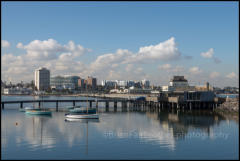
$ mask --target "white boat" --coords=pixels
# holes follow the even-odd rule
[[[32,106],[28,106],[28,107],[23,108],[26,110],[34,110],[36,108]]]
[[[66,114],[65,115],[66,118],[79,119],[99,119],[99,115],[96,113],[96,109],[89,109],[88,111],[88,105],[87,105],[86,110],[83,108],[78,108],[72,109],[71,108],[70,113]],[[87,98],[87,102],[88,104],[88,96]]]
[[[99,119],[78,119],[70,118],[66,118],[65,121],[70,122],[82,122],[80,123],[94,122],[95,123],[96,121],[96,123],[100,122]]]
[[[97,114],[66,114],[65,117],[75,119],[98,119],[99,117],[99,115]]]

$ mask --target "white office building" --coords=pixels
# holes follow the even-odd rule
[[[189,86],[188,81],[183,77],[185,76],[174,76],[173,79],[170,80],[169,85],[169,86],[176,87],[188,87]]]
[[[50,71],[47,69],[43,67],[41,67],[35,70],[35,86],[38,88],[36,89],[41,91],[43,90],[47,90],[50,86]]]
[[[142,86],[145,88],[149,88],[150,86],[150,81],[149,80],[145,80],[145,79],[141,81]]]

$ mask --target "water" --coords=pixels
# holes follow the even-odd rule
[[[239,97],[239,94],[217,94],[217,97],[228,98],[226,97],[233,98]]]
[[[1,113],[1,159],[239,159],[239,125],[238,120],[229,120],[222,116],[212,112],[200,111],[161,111],[160,113],[154,112],[121,112],[121,109],[117,112],[99,112],[100,120],[97,122],[88,121],[84,122],[69,122],[65,120],[64,112],[53,112],[51,117],[37,116],[33,116],[17,111],[18,107],[6,107]],[[14,99],[15,95],[10,98],[7,97],[1,98],[6,100],[10,99]],[[69,99],[67,96],[63,99]],[[49,106],[46,102],[45,106]]]

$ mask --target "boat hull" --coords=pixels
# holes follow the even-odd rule
[[[87,109],[89,110],[79,108],[75,108],[75,109],[68,110],[72,113],[86,114],[88,113],[91,114],[95,114],[96,113],[96,109]]]
[[[50,111],[26,111],[26,114],[37,115],[50,115],[53,113]]]
[[[76,119],[98,119],[99,118],[98,114],[73,114],[75,115],[71,114],[67,114],[66,116],[67,118]]]
[[[84,123],[91,122],[98,123],[99,121],[99,119],[78,119],[70,118],[66,118],[65,121],[68,122],[79,122]]]

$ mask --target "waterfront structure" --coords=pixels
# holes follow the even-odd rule
[[[201,86],[195,86],[195,90],[198,91],[213,91],[213,87],[211,86],[210,86],[209,82],[206,82],[206,84]]]
[[[193,91],[195,90],[195,86],[189,86],[188,81],[183,77],[185,76],[175,76],[169,81],[169,85],[167,86],[162,86],[161,90],[165,92],[180,91]]]
[[[50,71],[47,69],[43,67],[41,67],[35,70],[35,86],[37,89],[38,90],[47,90],[50,86]]]
[[[189,86],[188,83],[188,81],[183,77],[185,76],[174,76],[173,79],[170,80],[169,85],[169,86],[176,87],[185,87]]]
[[[3,94],[9,95],[14,94],[31,94],[33,92],[31,88],[26,88],[17,87],[13,88],[4,88],[3,90]]]
[[[139,88],[132,86],[134,87],[130,87],[128,91],[129,94],[151,94],[151,91],[153,90],[149,89],[143,89]]]
[[[51,88],[54,89],[60,90],[65,89],[73,90],[77,88],[78,86],[78,80],[81,78],[78,76],[68,76],[70,75],[60,76],[59,75],[57,76],[51,77],[50,82]]]

